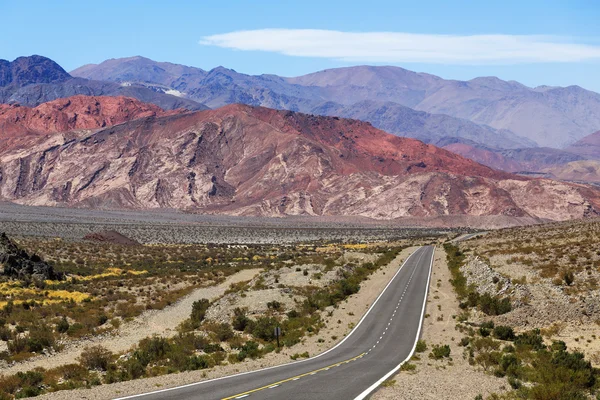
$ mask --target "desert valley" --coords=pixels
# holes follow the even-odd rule
[[[578,86],[532,85],[485,75],[461,81],[376,62],[363,65],[352,62],[302,75],[246,74],[223,66],[207,69],[136,56],[108,59],[67,70],[54,60],[38,54],[0,61],[0,400],[36,397],[47,399],[242,399],[522,399],[557,400],[600,399],[600,94]],[[272,51],[245,45],[259,30],[203,37],[200,44],[226,51]],[[286,58],[321,48],[311,39],[307,49],[281,52]],[[241,45],[218,44],[244,34]],[[317,29],[301,35],[322,35]]]

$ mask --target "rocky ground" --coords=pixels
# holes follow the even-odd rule
[[[422,220],[378,221],[357,217],[341,217],[337,218],[315,217],[266,218],[199,215],[167,210],[158,210],[150,212],[136,211],[96,210],[43,207],[27,207],[0,201],[0,231],[12,236],[58,237],[71,240],[80,240],[87,235],[103,231],[114,231],[143,244],[170,243],[215,243],[219,244],[246,243],[286,244],[331,241],[349,242],[356,241],[390,241],[415,237],[452,234],[468,231],[470,229],[443,228],[448,225],[441,220],[433,219],[425,226],[442,226],[438,228],[418,228],[424,225]],[[449,225],[469,226],[460,219],[454,220]],[[508,221],[493,218],[489,223],[503,225]]]
[[[480,293],[510,297],[513,311],[493,318],[496,324],[513,326],[518,331],[540,328],[548,341],[563,340],[569,349],[582,351],[595,365],[600,365],[600,290],[598,283],[600,279],[600,222],[596,219],[496,231],[482,237],[462,242],[461,247],[468,255],[466,265],[461,269],[469,285],[474,285]],[[471,316],[476,320],[483,320],[485,315],[476,312]],[[572,282],[567,283],[564,277],[572,273]]]

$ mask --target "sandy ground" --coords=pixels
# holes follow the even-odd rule
[[[430,315],[424,320],[422,339],[426,341],[428,348],[425,352],[419,354],[420,360],[414,360],[410,363],[416,365],[416,370],[411,372],[404,371],[389,379],[396,382],[389,386],[380,388],[372,397],[373,400],[446,399],[450,400],[461,399],[474,399],[478,394],[482,394],[484,398],[493,392],[500,393],[504,391],[507,386],[506,380],[493,377],[474,367],[470,366],[463,356],[464,348],[457,345],[463,335],[455,329],[455,322],[452,316],[459,313],[458,303],[449,280],[451,277],[445,261],[446,257],[444,250],[438,246],[436,251],[426,313]],[[430,359],[428,355],[433,344],[449,344],[451,348],[451,355],[452,361],[437,361]]]
[[[20,371],[26,371],[38,367],[50,368],[75,362],[84,347],[99,344],[114,352],[121,352],[127,350],[144,338],[155,334],[160,336],[169,337],[176,334],[175,328],[189,316],[194,302],[203,298],[207,298],[212,301],[222,296],[232,283],[250,280],[259,273],[261,269],[247,269],[230,276],[225,281],[218,285],[198,289],[175,304],[162,310],[150,311],[143,314],[135,320],[122,326],[118,334],[107,337],[93,338],[74,342],[61,352],[50,356],[44,356],[33,359],[5,368],[0,369],[0,374],[13,374]]]
[[[404,250],[398,257],[387,266],[377,271],[365,282],[361,286],[361,290],[341,304],[339,308],[330,310],[331,315],[326,311],[323,315],[327,325],[316,335],[308,337],[302,342],[290,348],[284,348],[279,354],[271,353],[261,359],[248,361],[243,363],[219,366],[208,370],[194,371],[99,386],[91,389],[85,389],[73,391],[64,391],[42,395],[42,399],[50,399],[71,400],[75,398],[94,400],[108,399],[188,384],[199,381],[286,363],[291,361],[290,356],[296,353],[302,353],[307,350],[312,357],[332,347],[346,336],[374,301],[393,276],[399,266],[417,247],[413,247]],[[319,338],[325,339],[325,343],[318,343]]]

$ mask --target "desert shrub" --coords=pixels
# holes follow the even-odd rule
[[[493,335],[498,339],[507,341],[511,341],[515,339],[515,334],[513,328],[508,326],[496,326],[493,331]]]
[[[271,309],[278,311],[281,310],[282,306],[282,304],[278,301],[274,300],[270,302],[267,302],[267,306],[270,310]]]
[[[171,344],[168,339],[158,336],[154,336],[143,339],[138,345],[138,348],[134,352],[134,357],[139,360],[144,367],[153,362],[165,358],[167,354],[171,349]]]
[[[4,341],[8,341],[11,337],[11,333],[10,329],[6,326],[4,325],[0,325],[0,340]]]
[[[195,301],[192,305],[192,311],[190,317],[190,319],[195,328],[199,327],[200,323],[204,320],[206,313],[209,307],[210,303],[208,299],[200,299],[202,300]]]
[[[525,332],[517,336],[514,341],[516,347],[526,348],[538,351],[546,348],[543,341],[543,337],[540,334],[540,332],[537,328],[536,330]]]
[[[293,360],[297,360],[299,358],[308,358],[310,357],[308,352],[303,352],[305,353],[296,353],[290,356],[291,359]]]
[[[479,297],[478,303],[482,311],[483,312],[488,315],[501,315],[509,312],[513,309],[509,298],[500,298],[496,296],[492,296],[487,293],[485,293]]]
[[[194,355],[187,358],[187,363],[184,370],[189,370],[191,371],[196,370],[205,369],[210,367],[212,363],[210,362],[212,361],[209,357],[202,355]]]
[[[81,366],[91,370],[107,371],[112,361],[112,353],[107,349],[99,345],[95,346],[87,347],[83,350],[81,354],[78,358],[78,360]]]
[[[571,286],[573,283],[575,278],[574,277],[574,273],[570,270],[563,272],[562,278],[567,286]]]
[[[433,345],[432,350],[429,355],[429,357],[437,360],[450,357],[451,350],[449,345]]]
[[[209,343],[204,346],[203,351],[206,353],[210,353],[221,352],[225,350],[221,347],[221,345],[214,343]]]
[[[515,354],[509,353],[508,354],[504,354],[500,360],[499,365],[503,374],[503,375],[507,375],[514,378],[518,376],[518,370],[521,365],[521,361]]]
[[[482,337],[486,337],[490,335],[491,332],[490,329],[487,328],[482,326],[482,327],[479,328],[479,333]]]
[[[55,338],[52,330],[45,326],[40,326],[36,325],[31,328],[27,340],[27,346],[29,352],[34,352],[38,353],[48,348],[52,348],[55,344]]]
[[[246,314],[246,311],[238,307],[234,309],[234,315],[232,324],[233,328],[234,329],[238,331],[244,331],[249,322],[249,319]]]
[[[234,337],[234,332],[230,324],[224,323],[215,323],[217,324],[212,324],[205,326],[206,330],[213,332],[215,336],[218,340],[222,342],[227,341]]]
[[[423,340],[418,340],[417,344],[416,345],[415,350],[417,353],[421,353],[427,350],[427,345],[425,341]]]
[[[55,372],[65,380],[72,380],[81,381],[88,377],[89,372],[88,369],[79,364],[68,364],[56,368]]]
[[[68,330],[70,325],[66,318],[64,317],[63,317],[57,322],[56,327],[56,331],[59,333],[66,333]]]
[[[275,339],[274,330],[279,324],[278,320],[273,317],[261,317],[254,321],[249,325],[251,330],[251,334],[255,337],[266,341],[270,341]]]

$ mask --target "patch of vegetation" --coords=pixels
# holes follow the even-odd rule
[[[443,245],[447,255],[447,264],[450,270],[452,277],[451,282],[454,288],[458,298],[461,302],[459,306],[464,309],[470,307],[477,307],[483,312],[488,315],[501,315],[509,312],[513,309],[509,298],[502,298],[497,296],[493,296],[488,293],[480,294],[472,287],[467,285],[467,280],[460,270],[465,261],[465,256],[458,246],[447,243]]]
[[[445,358],[449,358],[451,353],[451,349],[449,345],[433,345],[432,350],[429,355],[429,357],[433,359],[438,360]]]

